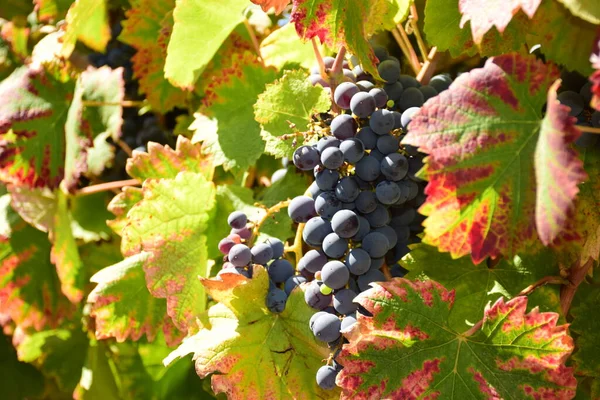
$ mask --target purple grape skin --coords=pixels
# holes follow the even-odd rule
[[[334,91],[334,100],[337,105],[343,109],[348,110],[350,109],[350,103],[351,99],[354,95],[360,91],[360,90],[356,84],[349,82],[344,82],[338,85]]]

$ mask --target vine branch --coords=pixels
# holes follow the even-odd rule
[[[303,255],[303,240],[302,236],[304,228],[306,224],[304,223],[300,223],[297,228],[296,235],[293,244],[290,246],[286,246],[283,250],[287,253],[294,253],[296,262],[296,266]]]
[[[409,22],[415,35],[420,52],[424,62],[428,61],[428,54],[429,52],[419,30],[417,22],[419,19],[417,9],[413,2],[410,8]]]
[[[415,50],[411,43],[409,38],[402,24],[397,24],[397,30],[406,46],[408,52],[407,56],[415,73],[417,75],[420,69],[421,69],[421,65]]]
[[[577,128],[582,132],[596,134],[600,134],[600,128],[588,127],[589,126],[576,125],[576,129]]]
[[[80,196],[93,194],[101,192],[115,189],[119,189],[126,186],[136,186],[140,185],[139,180],[135,179],[130,179],[118,181],[108,182],[85,187],[80,189],[75,192],[75,196]]]
[[[245,19],[244,17],[243,22],[245,27],[248,32],[255,51],[257,55],[260,60],[262,66],[266,68],[261,52],[259,43],[255,32],[253,28],[246,17]]]
[[[437,63],[439,59],[440,55],[437,50],[437,47],[433,47],[430,51],[426,61],[421,68],[417,75],[417,80],[423,85],[428,84],[435,71]]]
[[[267,209],[265,214],[259,221],[255,223],[252,232],[252,236],[249,240],[247,246],[250,248],[258,236],[259,231],[262,226],[271,217],[282,209],[288,207],[291,201],[292,200],[285,200],[287,201],[282,201]]]
[[[567,281],[565,279],[559,276],[546,276],[532,284],[522,290],[514,297],[525,296],[529,295],[538,288],[547,284],[563,284]],[[471,336],[477,332],[483,326],[484,319],[482,319],[479,321],[468,330],[462,334],[463,337],[467,337]]]
[[[88,107],[95,107],[110,106],[133,107],[141,107],[145,105],[145,101],[126,100],[119,102],[109,102],[99,101],[87,100],[83,100],[81,105]]]
[[[319,68],[320,74],[323,79],[327,79],[326,69],[323,60],[322,56],[319,49],[318,44],[315,38],[313,37],[311,41],[312,43],[313,49]]]
[[[584,279],[588,271],[593,264],[593,259],[590,258],[586,263],[580,265],[572,266],[570,270],[569,276],[567,282],[561,287],[560,297],[561,309],[565,316],[568,312],[578,287]],[[578,260],[577,264],[580,262]]]

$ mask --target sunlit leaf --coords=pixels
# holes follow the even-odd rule
[[[233,274],[222,274],[222,280],[201,280],[207,291],[219,303],[208,310],[204,328],[197,334],[184,340],[181,346],[165,359],[165,364],[193,352],[197,374],[202,378],[212,374],[212,388],[217,393],[222,392],[233,398],[282,399],[286,398],[303,399],[331,399],[339,397],[337,391],[324,391],[316,385],[314,375],[327,354],[327,349],[316,341],[308,326],[308,322],[314,311],[305,303],[303,293],[299,288],[293,291],[287,302],[285,310],[280,314],[271,314],[266,307],[265,298],[269,284],[268,274],[263,267],[255,265],[253,279]]]
[[[576,16],[593,24],[600,25],[600,7],[596,0],[558,0],[566,6],[569,10],[572,13]]]
[[[100,52],[104,52],[111,35],[108,18],[108,13],[106,0],[76,0],[67,12],[65,34],[63,38],[63,57],[70,57],[75,47],[76,41],[80,41],[93,50]]]
[[[447,323],[454,301],[454,292],[446,289],[434,281],[414,282],[397,278],[392,281],[372,284],[373,288],[362,293],[355,299],[374,316],[368,317],[359,314],[358,321],[347,335],[350,342],[344,346],[338,360],[344,367],[337,377],[337,384],[343,388],[342,399],[398,398],[444,398],[453,399],[476,398],[486,399],[550,397],[560,399],[571,399],[575,394],[576,381],[572,368],[566,367],[565,362],[573,349],[573,340],[568,336],[567,325],[556,326],[558,315],[554,313],[542,313],[536,308],[526,314],[527,297],[518,297],[506,302],[502,298],[485,308],[483,326],[471,337],[452,330]]]

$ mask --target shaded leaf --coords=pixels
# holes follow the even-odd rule
[[[152,178],[175,178],[180,171],[186,171],[195,172],[204,175],[208,180],[212,180],[213,170],[211,160],[201,153],[200,145],[192,144],[190,140],[182,136],[178,136],[175,149],[171,149],[168,145],[161,145],[150,141],[147,146],[147,152],[135,152],[133,156],[128,160],[126,169],[129,175],[142,181]]]
[[[10,379],[3,379],[2,392],[7,399],[19,399],[34,398],[42,394],[44,387],[43,377],[39,371],[33,366],[19,361],[9,337],[5,336],[0,331],[0,374],[4,377],[10,377]]]
[[[83,297],[83,290],[88,278],[83,264],[80,258],[77,245],[71,228],[72,220],[68,209],[67,196],[61,191],[57,191],[57,209],[54,219],[54,228],[51,232],[51,237],[53,244],[51,252],[51,261],[55,264],[60,281],[62,291],[69,300],[74,303],[78,303]]]
[[[194,325],[195,318],[205,309],[206,300],[203,287],[197,277],[207,275],[207,266],[206,231],[215,207],[215,186],[201,174],[190,172],[181,172],[173,179],[146,180],[142,189],[144,198],[130,210],[127,216],[128,223],[123,230],[122,252],[127,257],[143,251],[149,252],[150,256],[144,266],[148,288],[153,296],[167,299],[167,312],[177,327],[182,330]]]
[[[243,19],[242,11],[248,4],[246,0],[226,0],[219,2],[210,2],[199,0],[185,0],[177,2],[173,16],[174,20],[173,32],[168,45],[165,66],[165,77],[174,85],[191,91],[196,81],[221,45],[231,32]],[[200,53],[196,49],[203,49]],[[241,100],[246,96],[240,96]]]
[[[260,44],[261,55],[266,65],[281,69],[287,64],[292,63],[296,63],[302,67],[308,69],[314,65],[315,61],[315,57],[313,47],[311,43],[300,41],[296,32],[293,24],[286,24],[286,25],[270,33]]]
[[[435,247],[421,244],[411,247],[410,253],[401,260],[401,265],[410,272],[404,278],[412,280],[430,279],[439,283],[449,290],[454,290],[454,305],[449,314],[447,322],[448,326],[458,332],[466,330],[483,318],[485,305],[502,297],[509,299],[515,296],[530,285],[547,276],[559,276],[558,260],[552,251],[546,250],[534,255],[515,256],[511,259],[503,259],[491,269],[485,264],[474,265],[469,256],[453,259],[448,253],[439,253]],[[560,311],[559,286],[548,286],[539,288],[529,296],[529,303],[538,306],[544,311]]]
[[[257,265],[252,279],[233,274],[222,274],[222,280],[202,280],[207,292],[219,303],[208,310],[206,326],[199,333],[184,340],[183,344],[163,361],[168,364],[193,352],[197,374],[202,378],[211,374],[212,388],[216,393],[222,392],[233,398],[279,399],[284,398],[306,399],[337,398],[336,391],[324,391],[316,386],[314,375],[329,351],[316,341],[308,326],[308,322],[314,311],[304,301],[303,292],[299,289],[294,290],[288,299],[285,310],[280,314],[271,314],[264,303],[270,279],[265,269]]]
[[[10,207],[10,195],[0,196],[0,266],[0,313],[8,315],[14,323],[22,328],[32,328],[40,330],[46,327],[57,327],[59,323],[73,314],[74,308],[62,294],[55,267],[50,262],[50,244],[46,234],[30,226],[17,215]]]
[[[291,124],[295,125],[299,131],[305,131],[313,114],[328,111],[331,106],[330,95],[320,87],[313,87],[308,80],[304,71],[286,71],[283,77],[273,83],[267,85],[265,91],[258,96],[258,100],[254,105],[255,120],[260,123],[262,128],[261,135],[266,143],[266,152],[279,158],[284,157],[291,157],[295,148],[292,143],[295,142],[297,147],[303,145],[303,137],[298,135],[284,141],[280,136],[292,133]]]
[[[8,0],[3,3],[3,5],[0,16],[1,17],[7,20],[11,20],[13,17],[20,16],[25,16],[29,14],[33,9],[32,2],[25,2],[21,0]]]
[[[452,399],[476,398],[487,399],[538,397],[542,396],[563,399],[574,398],[576,383],[572,368],[565,367],[564,363],[573,349],[573,341],[567,333],[567,325],[556,326],[558,315],[554,313],[540,313],[537,308],[526,314],[527,297],[518,297],[506,302],[502,298],[485,309],[482,329],[473,336],[460,335],[447,325],[449,314],[453,307],[454,293],[433,281],[415,282],[397,278],[392,281],[372,284],[373,288],[362,293],[354,299],[374,315],[370,318],[359,314],[358,321],[347,334],[351,343],[345,345],[338,359],[344,368],[337,377],[337,384],[343,388],[342,399],[392,398],[435,398],[441,396]]]
[[[108,199],[111,197],[105,192],[90,194],[83,196],[70,197],[71,227],[75,239],[80,239],[87,243],[94,241],[109,240],[111,231],[106,221],[113,216],[107,209]]]
[[[26,335],[17,347],[18,357],[22,361],[34,364],[47,376],[55,378],[61,390],[70,393],[74,390],[80,379],[82,367],[86,358],[86,350],[90,342],[79,326],[71,330],[65,329],[47,330]]]
[[[426,160],[426,172],[429,182],[426,188],[427,200],[419,211],[429,217],[424,221],[425,231],[424,242],[435,245],[442,251],[449,251],[453,257],[459,257],[470,253],[474,262],[479,263],[487,257],[511,256],[522,250],[532,251],[537,235],[535,228],[536,184],[534,177],[534,153],[541,129],[545,128],[541,113],[547,88],[558,76],[557,68],[545,65],[531,56],[505,55],[489,59],[483,68],[474,70],[457,78],[449,89],[427,103],[412,120],[410,129],[403,142],[416,146],[430,155]],[[545,182],[539,182],[541,191]]]
[[[74,86],[70,83],[61,83],[41,70],[37,70],[26,67],[20,67],[0,83],[0,147],[2,154],[0,161],[0,178],[5,182],[32,187],[45,187],[56,188],[62,179],[64,172],[65,146],[64,127],[67,117],[68,104]]]
[[[600,25],[600,5],[594,0],[558,0],[568,8],[571,13],[580,18],[584,20],[593,24]]]
[[[258,97],[265,89],[265,85],[273,81],[276,77],[275,71],[270,68],[264,68],[253,54],[247,52],[243,54],[234,54],[231,67],[221,71],[221,76],[214,76],[214,80],[206,89],[205,106],[201,107],[200,112],[195,115],[196,119],[190,128],[195,131],[192,141],[196,142],[203,141],[204,151],[211,155],[216,165],[223,165],[226,170],[234,168],[245,169],[254,164],[259,157],[264,153],[265,145],[261,137],[259,124],[254,120],[254,113],[252,107],[256,102]]]
[[[74,400],[93,400],[97,399],[110,400],[121,400],[117,379],[110,364],[108,347],[107,343],[99,341],[90,341],[90,345],[87,348],[86,358],[79,383],[73,394]]]
[[[462,15],[460,26],[462,29],[469,20],[474,41],[478,44],[482,41],[484,34],[494,26],[502,33],[505,29],[514,15],[521,10],[530,18],[532,18],[542,0],[497,0],[493,1],[477,0],[459,0],[459,9]]]
[[[536,204],[535,217],[537,232],[542,242],[546,245],[552,243],[567,224],[573,210],[573,204],[576,196],[579,191],[578,184],[588,178],[583,168],[583,162],[579,159],[577,151],[571,146],[582,133],[575,126],[575,118],[569,115],[570,108],[562,105],[558,102],[556,91],[560,82],[556,82],[550,89],[548,93],[546,114],[542,123],[534,156],[534,160],[536,183]]]
[[[146,287],[143,266],[150,253],[141,252],[126,259],[114,265],[104,268],[92,277],[91,281],[98,284],[88,297],[88,301],[92,306],[89,314],[95,319],[96,330],[95,334],[97,339],[106,339],[114,336],[119,343],[129,339],[137,341],[143,336],[147,336],[148,341],[153,341],[157,333],[163,327],[163,321],[168,317],[166,313],[166,300],[153,297]]]
[[[11,195],[11,207],[28,223],[40,231],[47,232],[54,228],[54,216],[57,211],[57,205],[56,198],[53,192],[47,189],[31,188],[20,186],[10,185],[8,188]]]
[[[578,374],[600,378],[600,365],[597,360],[600,355],[600,342],[598,336],[598,332],[600,332],[600,316],[598,308],[600,301],[600,292],[595,286],[583,283],[578,287],[570,312],[573,319],[570,326],[571,331],[577,334],[575,342],[577,349],[572,358]]]

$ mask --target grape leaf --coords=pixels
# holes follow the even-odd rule
[[[0,163],[0,178],[5,182],[32,187],[44,187],[57,188],[64,174],[65,142],[63,129],[66,121],[69,104],[67,100],[72,94],[74,86],[70,83],[61,83],[41,70],[24,67],[19,67],[9,77],[0,83],[0,148],[2,152]]]
[[[126,257],[145,251],[151,253],[144,267],[148,289],[153,296],[167,299],[167,312],[177,327],[182,330],[194,325],[195,317],[205,310],[206,301],[203,287],[197,277],[207,275],[207,264],[206,231],[215,207],[215,189],[213,183],[207,180],[202,174],[184,171],[179,173],[174,179],[146,180],[142,189],[144,198],[130,210],[127,216],[128,223],[123,230],[122,252]]]
[[[266,86],[266,90],[258,96],[258,100],[254,105],[255,120],[260,123],[262,128],[261,135],[266,143],[266,152],[279,158],[284,157],[291,157],[295,148],[294,141],[298,147],[303,144],[303,138],[295,136],[286,140],[280,139],[281,135],[293,133],[290,124],[294,124],[298,130],[305,131],[310,120],[311,115],[315,113],[326,112],[331,106],[330,96],[321,87],[313,87],[307,79],[304,71],[286,71],[282,78]]]
[[[92,275],[109,265],[109,266],[124,260],[120,250],[120,242],[116,237],[112,236],[107,241],[93,242],[87,243],[79,246],[80,257],[90,275]],[[90,285],[90,289],[92,289],[94,285]]]
[[[106,222],[113,215],[106,209],[110,196],[107,192],[99,192],[101,193],[88,194],[85,196],[77,196],[70,198],[71,228],[76,239],[81,239],[86,243],[103,240],[109,240],[111,231]]]
[[[36,365],[46,376],[53,377],[62,391],[69,393],[73,392],[79,381],[86,356],[85,349],[90,345],[86,333],[79,326],[71,330],[67,329],[46,330],[26,335],[18,345],[17,352],[19,360]]]
[[[596,0],[558,0],[568,8],[571,13],[576,16],[584,20],[593,24],[600,25],[600,7]]]
[[[540,313],[537,308],[526,314],[527,297],[518,297],[506,302],[502,298],[485,309],[482,329],[472,336],[457,333],[448,326],[447,321],[453,307],[454,293],[433,281],[415,282],[397,278],[392,281],[372,284],[373,288],[361,293],[355,300],[374,315],[369,317],[359,314],[358,321],[347,334],[350,343],[344,345],[338,360],[344,367],[337,377],[337,384],[344,390],[341,399],[395,398],[436,398],[442,396],[452,399],[477,398],[530,398],[547,397],[566,399],[574,397],[576,385],[573,369],[563,365],[573,349],[573,342],[567,331],[567,325],[556,326],[558,315],[554,313]]]
[[[53,229],[54,225],[54,217],[57,211],[57,204],[55,196],[53,192],[47,189],[42,189],[36,188],[32,189],[22,186],[9,185],[8,189],[11,195],[11,207],[29,224],[41,231],[46,232]]]
[[[261,54],[266,66],[272,66],[278,69],[283,69],[286,64],[297,63],[302,67],[308,69],[312,67],[315,62],[312,44],[303,42],[299,40],[293,24],[286,24],[286,25],[272,32],[261,42],[260,47]]]
[[[323,346],[319,345],[309,329],[308,322],[314,310],[305,304],[303,293],[300,289],[294,290],[288,299],[285,310],[280,314],[271,314],[266,307],[265,298],[269,284],[268,274],[262,266],[255,265],[253,279],[233,274],[222,274],[222,280],[201,280],[207,291],[219,303],[209,309],[204,322],[204,329],[195,335],[188,338],[164,360],[166,366],[178,358],[194,353],[196,371],[202,379],[212,373],[212,389],[217,393],[224,392],[229,398],[278,399],[283,398],[306,399],[337,398],[337,390],[328,392],[318,388],[314,375],[329,351]]]
[[[63,18],[72,2],[71,0],[33,0],[37,14],[38,21],[46,23],[56,21]]]
[[[598,305],[600,301],[600,291],[595,287],[587,283],[583,283],[578,287],[570,312],[573,319],[569,329],[578,335],[575,342],[577,349],[572,358],[574,362],[577,373],[589,376],[600,377],[600,365],[597,361],[600,354],[600,343],[598,340],[598,332],[600,332],[600,315],[598,311]]]
[[[62,291],[69,300],[74,303],[78,303],[83,297],[83,291],[87,278],[84,266],[80,258],[77,245],[71,227],[71,216],[68,209],[67,196],[61,191],[57,191],[57,209],[54,219],[54,228],[51,232],[51,237],[53,245],[51,253],[51,260],[55,265],[61,284]]]
[[[91,304],[90,316],[95,317],[95,334],[97,339],[106,339],[114,336],[119,343],[129,339],[137,341],[145,335],[149,341],[153,341],[160,328],[169,326],[163,324],[165,318],[169,319],[166,313],[166,300],[153,297],[146,287],[143,267],[150,253],[141,252],[114,265],[104,268],[92,277],[91,281],[98,284],[90,294],[87,301]]]
[[[111,365],[109,344],[101,341],[90,340],[89,346],[86,349],[86,358],[82,369],[81,378],[73,394],[73,399],[80,400],[93,400],[97,399],[118,400],[122,398],[119,393],[118,380],[114,371]]]
[[[35,398],[42,394],[44,388],[43,381],[43,375],[31,365],[19,361],[9,337],[0,332],[0,374],[4,377],[10,377],[10,379],[3,379],[2,394],[8,399],[20,399]]]
[[[265,89],[265,85],[273,81],[276,77],[275,71],[270,68],[264,68],[252,53],[246,52],[242,54],[234,54],[231,67],[221,71],[222,76],[215,76],[213,82],[206,89],[205,104],[196,115],[196,119],[190,128],[195,131],[192,142],[202,141],[206,152],[213,157],[215,165],[222,165],[226,169],[238,168],[243,170],[254,164],[259,157],[264,153],[265,144],[261,138],[259,125],[254,119],[254,113],[252,107],[256,102],[258,97]]]
[[[152,178],[175,178],[180,171],[190,171],[199,173],[204,175],[207,180],[211,180],[213,173],[213,167],[210,159],[201,153],[199,145],[192,144],[190,140],[182,136],[178,136],[175,149],[171,149],[168,145],[161,145],[150,141],[147,146],[147,152],[135,152],[132,158],[128,159],[126,170],[130,176],[141,181]]]
[[[65,34],[63,38],[63,49],[62,54],[66,59],[70,56],[75,48],[76,41],[79,40],[88,47],[98,52],[103,52],[110,39],[111,35],[109,24],[106,0],[75,0],[67,12]]]
[[[19,16],[25,16],[29,14],[33,9],[31,2],[24,2],[21,0],[9,0],[4,2],[0,15],[3,19],[10,20],[14,17]]]
[[[266,12],[271,11],[269,10],[274,9],[275,14],[281,14],[285,8],[286,8],[290,1],[288,0],[250,0],[255,4],[260,5],[263,11]]]
[[[122,114],[122,106],[116,105],[123,101],[125,94],[123,75],[123,68],[113,70],[106,66],[98,69],[89,68],[80,75],[76,85],[73,101],[69,109],[65,127],[66,141],[65,174],[64,184],[66,188],[72,190],[76,187],[79,176],[87,170],[87,150],[95,144],[94,140],[101,135],[106,135],[116,140],[121,136]],[[112,104],[89,107],[85,106],[86,101]],[[96,166],[96,172],[102,172],[103,167]]]
[[[573,208],[573,202],[579,190],[577,185],[586,180],[587,176],[583,168],[583,162],[579,159],[577,151],[571,147],[573,142],[581,135],[581,131],[574,126],[575,118],[569,115],[570,108],[559,103],[557,97],[558,81],[548,91],[546,116],[542,122],[535,151],[536,202],[535,217],[537,232],[542,242],[546,245],[552,243],[567,224]]]
[[[468,256],[452,259],[448,253],[439,253],[435,247],[420,244],[410,248],[410,253],[402,259],[401,265],[410,272],[404,278],[412,280],[432,279],[455,293],[454,305],[449,314],[447,325],[455,331],[464,331],[483,318],[484,305],[496,301],[499,297],[512,298],[525,288],[546,276],[559,276],[558,261],[552,251],[545,250],[533,255],[516,256],[511,259],[503,259],[492,268],[482,264],[474,265]],[[560,311],[560,304],[558,287],[540,287],[529,296],[529,303],[538,306],[544,311]]]
[[[123,233],[123,230],[128,223],[127,214],[132,207],[143,199],[143,193],[141,188],[127,186],[122,188],[122,191],[113,198],[107,207],[109,211],[115,215],[115,218],[107,221],[108,226],[117,234],[122,237]]]
[[[295,24],[298,35],[305,40],[316,38],[328,46],[337,49],[344,44],[350,53],[357,56],[364,69],[375,77],[379,77],[376,65],[377,59],[366,38],[382,27],[385,17],[388,12],[389,3],[383,0],[364,0],[356,1],[342,0],[326,1],[322,0],[312,1],[306,1],[294,0],[290,22]]]
[[[470,24],[473,38],[476,44],[482,43],[483,35],[494,26],[502,33],[505,29],[514,15],[521,10],[530,18],[532,18],[542,0],[497,0],[493,1],[477,0],[459,0],[458,5],[462,16],[460,24],[461,30],[468,20]]]
[[[442,251],[449,251],[454,258],[471,253],[474,262],[479,263],[487,257],[510,256],[522,250],[533,251],[537,236],[535,229],[536,206],[541,207],[547,204],[536,204],[536,190],[556,190],[551,179],[536,183],[534,177],[534,151],[540,136],[547,135],[558,110],[551,107],[543,121],[541,114],[547,88],[558,76],[557,68],[545,65],[531,56],[512,55],[490,58],[482,69],[476,69],[456,79],[449,90],[428,102],[413,119],[410,130],[402,142],[413,145],[430,154],[426,161],[426,172],[429,183],[426,188],[427,200],[420,210],[426,216],[424,242],[437,246]],[[539,159],[536,168],[547,167]],[[572,199],[560,206],[570,206]],[[566,146],[557,151],[569,152]],[[568,143],[573,137],[562,139]]]
[[[167,47],[173,27],[173,18],[172,11],[176,5],[174,0],[155,2],[157,1],[137,0],[132,3],[131,7],[126,13],[127,18],[124,22],[120,39],[132,46],[138,51],[132,58],[134,76],[138,78],[140,92],[144,93],[150,105],[158,111],[165,112],[186,101],[188,94],[175,86],[165,79],[164,74],[165,59],[167,55]]]
[[[0,314],[6,314],[21,328],[33,328],[39,331],[45,327],[56,327],[66,318],[70,317],[74,311],[74,307],[61,293],[60,282],[57,276],[55,267],[50,262],[50,251],[51,247],[46,234],[35,229],[22,220],[10,206],[10,195],[5,195],[0,198],[0,262],[3,267],[0,273]]]
[[[164,69],[166,78],[174,85],[188,90],[192,90],[196,81],[219,48],[232,31],[243,19],[242,11],[249,4],[244,0],[226,0],[218,2],[210,2],[199,0],[182,0],[177,3],[173,14],[174,20],[173,32],[167,48],[167,55]],[[240,100],[246,97],[240,94]],[[199,53],[197,49],[203,49]]]

